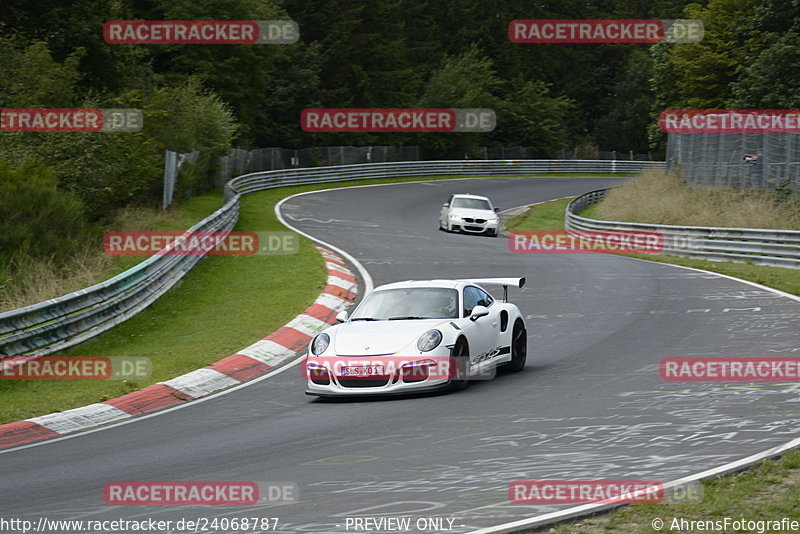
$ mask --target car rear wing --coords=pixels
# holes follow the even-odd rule
[[[465,279],[460,281],[470,282],[481,285],[503,285],[504,295],[503,299],[506,303],[508,301],[507,294],[508,286],[510,285],[521,288],[525,285],[526,277],[519,277],[517,278],[483,278]]]

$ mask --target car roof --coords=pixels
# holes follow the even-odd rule
[[[478,199],[489,200],[489,198],[488,197],[471,194],[455,194],[454,193],[453,198],[459,197],[460,198],[473,198]]]

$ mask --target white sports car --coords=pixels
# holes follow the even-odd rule
[[[306,360],[301,364],[307,383],[306,394],[320,396],[386,394],[421,392],[443,388],[464,389],[470,379],[491,378],[499,365],[514,371],[521,371],[526,363],[527,335],[523,317],[517,306],[507,301],[507,286],[524,286],[525,278],[484,278],[486,279],[405,281],[381,286],[369,293],[349,317],[346,311],[339,312],[337,320],[341,323],[330,327],[313,338],[309,346]],[[504,300],[496,300],[480,285],[502,285],[504,290]]]
[[[440,213],[439,224],[440,229],[448,232],[461,231],[468,233],[484,233],[497,238],[500,225],[498,213],[498,208],[494,208],[490,200],[486,197],[468,194],[454,194],[443,205]]]

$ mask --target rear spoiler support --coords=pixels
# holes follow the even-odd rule
[[[466,279],[460,280],[483,285],[502,285],[504,292],[503,300],[508,303],[507,292],[508,286],[511,285],[521,288],[525,285],[526,277],[520,277],[518,278],[484,278]]]

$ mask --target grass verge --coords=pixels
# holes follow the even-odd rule
[[[533,231],[564,230],[565,209],[567,205],[574,197],[565,199],[555,200],[534,205],[528,208],[528,210],[513,218],[506,222],[506,228],[510,231]]]
[[[309,240],[301,238],[300,254],[285,256],[212,256],[203,260],[172,290],[144,311],[108,332],[58,355],[85,356],[143,356],[151,359],[153,373],[148,381],[20,381],[0,380],[0,424],[77,407],[122,395],[154,383],[170,379],[214,362],[247,346],[283,325],[313,302],[323,287],[326,279],[324,263]],[[281,199],[300,192],[358,185],[466,178],[460,175],[352,181],[282,188],[245,195],[241,202],[238,231],[286,231],[274,216],[274,205]],[[143,227],[142,218],[131,212],[118,221],[118,230],[184,230],[222,206],[222,193],[218,192],[191,199],[182,205],[173,216],[155,220],[149,215]],[[117,256],[95,283],[124,270],[145,259],[137,256]],[[581,174],[578,176],[619,176],[608,174]]]
[[[787,190],[774,190],[690,187],[677,176],[651,172],[613,188],[607,193],[603,202],[597,205],[594,218],[609,220],[675,225],[783,229],[800,230],[800,197]]]
[[[702,481],[703,497],[701,502],[690,504],[641,504],[625,506],[610,512],[528,532],[550,532],[555,534],[616,532],[623,534],[653,534],[659,532],[689,533],[698,532],[798,532],[781,528],[764,528],[766,523],[757,524],[736,530],[732,525],[717,524],[705,522],[723,522],[726,518],[756,522],[779,521],[784,518],[800,522],[800,451],[794,450],[788,452],[779,459],[765,460],[748,470],[729,476],[715,478]],[[656,520],[664,521],[662,528],[658,529],[653,526]],[[702,522],[702,527],[698,524],[681,523],[681,520]]]

